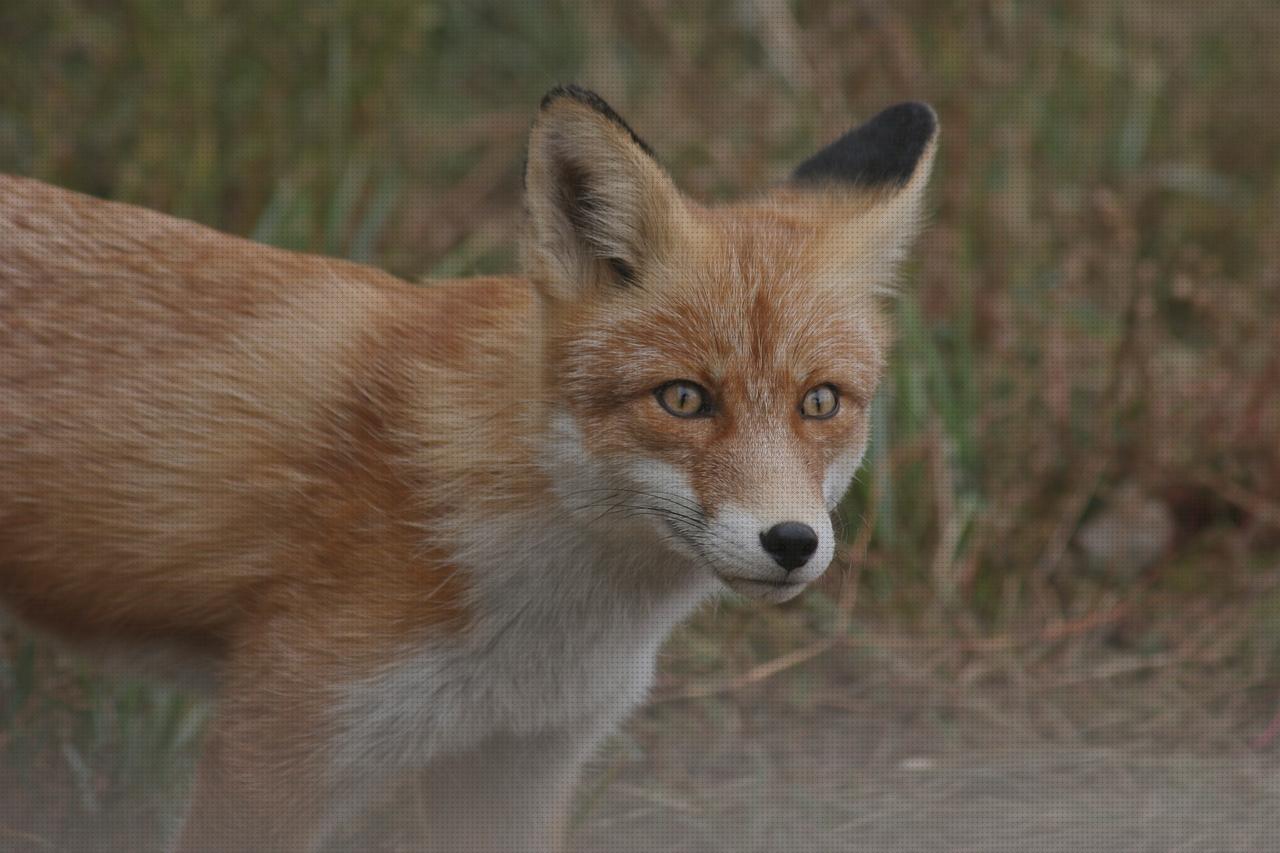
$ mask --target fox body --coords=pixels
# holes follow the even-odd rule
[[[581,764],[648,690],[659,645],[685,616],[724,586],[773,602],[793,597],[831,562],[836,542],[828,514],[848,487],[868,440],[868,411],[891,337],[881,301],[914,234],[937,131],[932,111],[915,103],[891,108],[802,164],[790,181],[741,204],[705,207],[680,194],[632,130],[595,95],[569,86],[549,93],[533,125],[527,166],[524,276],[409,285],[369,267],[271,249],[138,208],[91,199],[22,178],[0,178],[0,600],[23,620],[94,649],[163,650],[183,669],[210,665],[219,700],[178,850],[313,850],[388,783],[420,785],[426,850],[555,850]]]

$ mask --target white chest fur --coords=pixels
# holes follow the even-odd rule
[[[495,530],[464,548],[462,563],[474,579],[472,626],[460,635],[410,646],[380,671],[344,686],[337,711],[341,731],[334,754],[336,771],[421,767],[444,755],[463,752],[492,736],[579,732],[594,739],[612,728],[643,699],[652,682],[657,651],[674,627],[720,587],[708,573],[665,551],[580,536],[580,531],[528,518],[497,535]]]

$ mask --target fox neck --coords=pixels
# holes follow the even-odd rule
[[[474,622],[462,642],[468,660],[484,660],[487,670],[475,676],[483,684],[496,673],[507,673],[512,684],[537,683],[534,693],[511,687],[500,692],[513,711],[505,717],[502,706],[492,709],[497,718],[471,721],[482,728],[516,727],[520,731],[577,724],[563,715],[580,715],[611,726],[645,698],[651,684],[657,652],[674,629],[722,587],[706,567],[663,547],[654,534],[633,520],[600,519],[598,510],[584,517],[573,502],[577,471],[556,461],[563,448],[563,423],[547,439],[540,465],[551,466],[540,506],[505,512],[463,536],[462,564],[477,567],[472,585]]]

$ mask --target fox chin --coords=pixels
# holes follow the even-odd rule
[[[830,518],[859,467],[869,438],[871,405],[893,337],[886,302],[918,229],[939,126],[931,108],[914,102],[889,107],[799,164],[789,178],[737,203],[707,205],[682,194],[635,131],[597,95],[571,85],[548,92],[532,124],[525,177],[527,222],[520,275],[408,284],[372,268],[265,247],[150,211],[82,196],[19,177],[0,177],[0,591],[7,610],[81,647],[196,651],[216,669],[218,701],[176,851],[316,850],[390,785],[414,785],[423,805],[422,850],[558,851],[580,767],[649,691],[660,644],[698,605],[724,589],[773,603],[795,598],[831,564],[838,542]]]

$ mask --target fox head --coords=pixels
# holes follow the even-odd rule
[[[847,489],[867,447],[870,406],[892,338],[883,298],[892,291],[896,268],[917,233],[923,193],[934,156],[937,121],[930,107],[910,102],[889,108],[799,165],[788,181],[747,202],[716,206],[701,205],[678,191],[647,145],[596,95],[572,86],[549,92],[532,129],[525,177],[530,231],[524,250],[525,268],[543,295],[549,332],[546,365],[554,480],[565,505],[596,523],[636,527],[748,595],[778,601],[792,597],[822,573],[834,557],[836,542],[830,515]]]

